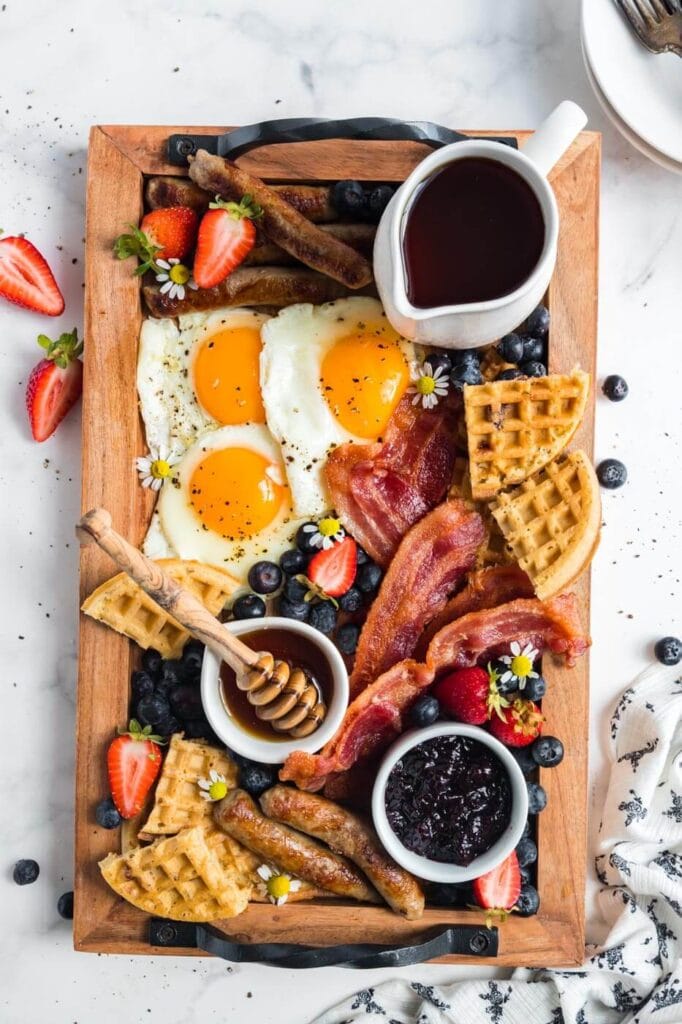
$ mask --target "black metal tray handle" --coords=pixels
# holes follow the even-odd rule
[[[429,121],[404,121],[397,119],[377,117],[360,117],[347,119],[305,118],[291,118],[277,119],[240,127],[221,135],[170,135],[166,151],[168,160],[173,166],[186,166],[188,157],[202,148],[212,154],[235,159],[255,147],[283,143],[306,142],[333,139],[400,141],[420,142],[438,148],[455,142],[468,140],[469,136]],[[517,142],[512,138],[493,137],[492,141],[500,142],[516,148]]]
[[[245,944],[232,941],[219,931],[209,925],[179,922],[155,918],[150,921],[149,942],[153,947],[199,949],[228,961],[258,963],[275,967],[298,969],[331,966],[365,969],[384,967],[401,967],[421,963],[444,955],[455,954],[476,957],[495,957],[498,951],[498,929],[467,925],[454,925],[444,929],[431,929],[415,944],[403,946],[393,946],[374,944],[354,944],[319,947],[280,943],[265,943]]]

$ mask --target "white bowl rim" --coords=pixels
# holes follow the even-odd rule
[[[507,747],[482,728],[455,722],[438,722],[433,725],[405,733],[390,747],[383,759],[376,776],[372,796],[372,815],[375,828],[384,847],[398,864],[420,878],[444,884],[458,884],[470,881],[491,870],[502,862],[517,845],[523,833],[528,815],[528,798],[526,781],[520,767]],[[404,846],[390,827],[385,808],[385,789],[390,772],[407,751],[422,743],[439,736],[460,736],[473,739],[488,747],[498,758],[509,775],[512,791],[512,806],[509,824],[500,839],[487,851],[465,866],[434,861],[415,853]]]
[[[204,710],[211,727],[228,748],[245,757],[262,763],[281,764],[293,751],[317,752],[329,741],[339,728],[349,702],[348,674],[341,654],[326,636],[306,623],[279,616],[266,616],[265,618],[236,620],[224,624],[236,635],[263,629],[283,629],[308,639],[320,649],[328,660],[332,674],[332,696],[324,722],[312,735],[301,739],[267,741],[253,735],[236,724],[225,709],[220,688],[220,658],[207,647],[205,651],[201,676],[201,697]]]

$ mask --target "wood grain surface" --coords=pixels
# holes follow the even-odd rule
[[[140,220],[145,175],[182,173],[165,162],[165,140],[172,133],[220,133],[225,127],[99,126],[91,130],[88,169],[86,260],[85,382],[83,400],[82,510],[102,504],[113,512],[115,528],[135,544],[142,542],[151,514],[153,495],[138,485],[133,459],[145,450],[135,386],[137,342],[142,315],[139,279],[132,276],[130,263],[112,258],[112,243],[127,223]],[[550,801],[539,819],[539,868],[540,914],[531,918],[510,917],[500,929],[500,953],[493,961],[475,960],[500,966],[579,965],[584,954],[584,901],[587,829],[588,657],[569,670],[547,656],[542,662],[549,686],[543,705],[549,731],[562,737],[567,754],[560,768],[540,773]],[[96,863],[120,843],[120,836],[97,827],[93,809],[107,791],[104,751],[117,726],[127,721],[129,676],[136,654],[133,643],[82,615],[77,712],[76,837],[74,945],[79,950],[132,954],[193,952],[150,947],[147,917],[115,896],[102,880]],[[600,135],[584,131],[550,175],[561,213],[558,260],[547,298],[551,313],[550,370],[567,371],[577,364],[594,374],[596,348]],[[478,912],[428,908],[422,920],[409,923],[389,910],[332,900],[288,905],[251,904],[242,916],[224,923],[225,935],[238,942],[292,942],[322,945],[362,941],[403,944],[440,925],[481,922]],[[238,163],[250,171],[273,182],[334,180],[349,177],[370,181],[401,181],[429,150],[420,144],[334,141],[265,147],[245,155]],[[94,545],[81,552],[80,600],[111,575],[111,562]],[[593,450],[594,391],[575,444]],[[586,624],[589,620],[589,579],[584,576],[577,586]],[[515,135],[522,144],[528,133],[474,133]],[[446,957],[447,962],[467,962],[463,957]]]

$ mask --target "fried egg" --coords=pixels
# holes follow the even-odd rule
[[[281,446],[296,514],[310,518],[324,514],[331,506],[322,470],[330,450],[345,442],[366,443],[380,438],[395,408],[409,384],[411,365],[415,358],[415,347],[392,329],[378,300],[364,297],[351,297],[322,305],[298,304],[286,308],[262,325],[261,391],[268,427]]]
[[[220,309],[213,312],[183,315],[177,321],[146,319],[141,327],[137,374],[137,385],[148,448],[165,449],[173,457],[181,456],[198,437],[221,426],[266,422],[259,386],[260,330],[267,317],[251,309]]]
[[[157,506],[158,521],[153,530],[160,530],[173,552],[182,559],[193,559],[225,568],[243,580],[251,565],[261,558],[276,560],[288,548],[301,521],[294,518],[291,497],[279,446],[263,423],[224,425],[205,434],[192,445],[174,468],[172,477],[161,489]],[[149,538],[152,543],[159,538],[154,532]]]

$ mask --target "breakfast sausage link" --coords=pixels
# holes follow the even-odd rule
[[[297,877],[338,895],[374,903],[380,902],[378,895],[355,866],[308,837],[264,816],[250,796],[244,790],[234,789],[214,807],[214,818],[219,827],[260,857]]]
[[[324,797],[283,785],[277,785],[262,794],[259,802],[266,815],[314,837],[327,844],[332,850],[349,858],[362,870],[393,910],[412,920],[422,916],[425,902],[424,895],[416,879],[396,864],[385,852],[372,828],[365,824],[355,815]]]
[[[214,196],[210,194],[190,180],[184,178],[169,176],[154,176],[148,180],[145,191],[145,203],[151,210],[163,207],[187,206],[195,210],[199,215],[203,215]],[[271,188],[308,220],[317,223],[326,223],[337,219],[337,214],[331,202],[329,186],[293,184],[272,185]]]
[[[304,264],[325,274],[349,288],[356,289],[368,285],[372,279],[372,268],[369,261],[338,239],[323,232],[285,200],[281,194],[256,177],[227,160],[200,149],[190,164],[189,175],[194,182],[211,194],[219,194],[225,198],[239,200],[247,194],[264,210],[259,223],[268,238]]]
[[[340,240],[367,258],[372,256],[376,227],[370,224],[340,222],[320,225],[320,230]],[[296,264],[296,258],[291,255],[261,234],[253,248],[244,261],[243,265],[271,265],[280,266]]]

